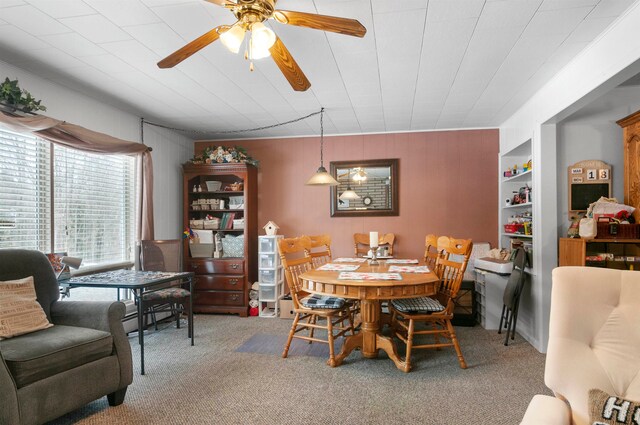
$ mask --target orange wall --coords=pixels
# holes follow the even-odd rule
[[[312,187],[303,185],[319,166],[319,137],[205,142],[196,142],[195,150],[198,154],[207,145],[241,146],[247,149],[249,155],[260,161],[258,177],[258,222],[261,227],[270,220],[280,225],[279,233],[288,237],[303,234],[329,233],[332,237],[332,249],[335,256],[353,255],[352,233],[375,231],[396,234],[396,252],[403,257],[422,257],[425,234],[431,233],[490,242],[493,248],[497,245],[498,223],[498,163],[499,137],[498,130],[466,130],[454,131],[325,137],[324,150],[324,165],[328,170],[330,161],[393,158],[399,158],[399,181],[400,215],[392,217],[330,217],[329,187]]]

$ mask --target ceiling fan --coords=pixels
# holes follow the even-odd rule
[[[282,42],[273,31],[265,26],[263,22],[272,18],[280,23],[332,32],[359,37],[364,37],[366,29],[359,21],[352,19],[292,11],[280,10],[275,10],[276,0],[204,0],[228,9],[237,17],[237,22],[232,25],[222,25],[214,28],[157,63],[160,68],[171,68],[218,39],[232,52],[237,53],[242,45],[246,31],[251,31],[251,36],[246,42],[245,58],[250,60],[263,58],[270,55],[295,91],[306,91],[311,85],[307,78]],[[254,70],[252,61],[249,69]]]

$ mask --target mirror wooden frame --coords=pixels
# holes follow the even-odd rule
[[[398,170],[399,164],[399,159],[376,159],[372,160],[348,161],[332,161],[330,164],[330,173],[337,181],[337,169],[353,168],[390,167],[391,195],[391,209],[380,209],[344,210],[338,210],[338,186],[330,186],[331,217],[349,217],[372,216],[399,216],[399,183],[398,178],[399,174]]]

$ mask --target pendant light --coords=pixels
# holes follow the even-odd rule
[[[336,186],[339,184],[327,171],[323,165],[323,118],[324,108],[321,108],[320,117],[320,158],[321,162],[319,167],[316,172],[306,183],[306,185],[321,186]]]
[[[355,192],[355,191],[351,189],[350,185],[350,181],[351,169],[349,169],[347,180],[347,190],[344,191],[339,197],[340,200],[357,200],[362,198]]]

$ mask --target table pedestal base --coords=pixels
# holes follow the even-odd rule
[[[361,314],[362,324],[360,333],[346,337],[341,351],[335,358],[335,366],[340,365],[347,356],[356,348],[360,348],[364,357],[369,358],[377,358],[379,349],[385,351],[390,359],[395,363],[397,368],[405,372],[410,371],[407,365],[398,355],[396,346],[392,339],[381,334],[381,326],[380,322],[381,308],[379,300],[361,300]]]

